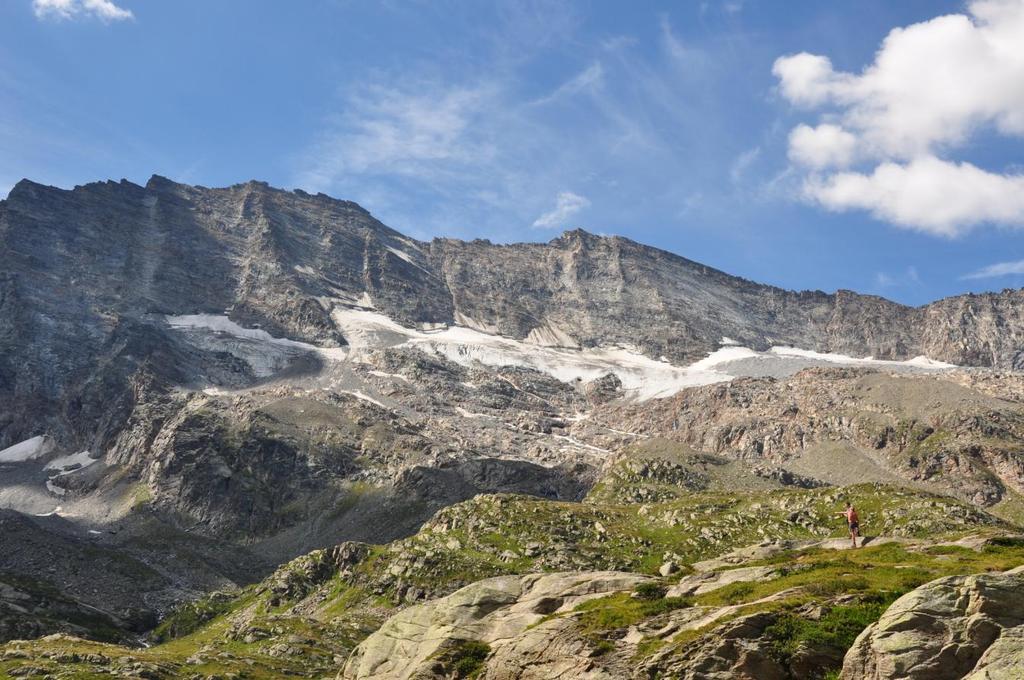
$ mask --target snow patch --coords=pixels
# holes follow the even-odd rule
[[[408,263],[418,267],[418,265],[413,261],[412,257],[403,251],[390,246],[385,246],[387,250],[401,259]]]
[[[319,349],[315,346],[302,342],[281,338],[275,338],[266,331],[261,329],[248,329],[241,326],[226,316],[205,314],[197,314],[193,315],[165,316],[167,321],[171,327],[176,329],[199,328],[226,334],[232,336],[311,351]]]
[[[361,309],[342,307],[336,307],[332,312],[331,316],[337,327],[343,334],[350,347],[352,357],[360,356],[366,350],[400,345],[413,335],[421,335],[417,331],[403,327],[385,315],[378,312]]]
[[[456,310],[454,317],[456,324],[482,333],[496,335],[500,332],[496,325],[490,324],[476,320]]]
[[[532,329],[525,339],[525,343],[546,347],[559,347],[564,348],[579,349],[579,345],[573,337],[549,321],[540,326]]]
[[[367,373],[375,376],[384,378],[388,378],[400,380],[408,383],[412,381],[409,378],[403,375],[395,373],[389,373],[377,370],[372,370]]]
[[[422,253],[422,248],[414,241],[406,237],[398,236],[397,239],[406,245],[413,249]]]
[[[776,347],[767,352],[758,352],[746,347],[727,344],[706,357],[687,366],[676,366],[667,361],[653,359],[628,346],[576,349],[559,346],[546,346],[496,335],[493,327],[457,313],[456,320],[461,324],[430,332],[402,326],[385,315],[365,310],[338,307],[331,314],[338,328],[356,350],[402,346],[416,348],[467,367],[477,364],[494,367],[511,366],[537,370],[568,384],[583,384],[612,373],[618,377],[627,396],[640,400],[670,396],[684,388],[728,381],[740,375],[730,364],[751,359],[780,362],[786,358],[796,357],[830,363],[878,366],[910,366],[920,369],[938,370],[952,367],[923,357],[903,362],[857,359],[843,355],[818,353],[794,348]]]
[[[920,355],[900,363],[907,365],[916,366],[924,368],[941,369],[950,369],[957,368],[957,365],[936,360],[935,360],[923,355]]]
[[[257,377],[268,377],[287,366],[296,353],[314,353],[328,361],[342,361],[347,355],[345,348],[324,348],[304,342],[275,337],[263,329],[244,328],[224,315],[195,314],[164,317],[168,324],[176,330],[185,331],[205,330],[214,333],[216,337],[208,344],[212,348],[225,350],[247,362]]]
[[[604,454],[611,453],[608,449],[603,448],[584,443],[570,436],[557,435],[553,435],[554,438],[558,440],[564,441],[574,446],[582,448]]]
[[[887,366],[911,366],[928,369],[941,370],[956,368],[956,365],[934,360],[922,355],[903,361],[873,359],[872,357],[858,358],[836,353],[824,353],[785,346],[775,346],[768,351],[772,354],[782,356],[805,358],[830,363],[849,365],[861,365],[882,367]]]
[[[46,486],[47,490],[56,495],[62,497],[67,493],[67,489],[58,486],[53,483],[51,479],[46,480]]]
[[[387,410],[391,410],[386,405],[364,393],[358,390],[345,390],[341,392],[347,394],[354,396],[363,401],[369,402]]]
[[[730,375],[713,370],[715,364],[741,357],[737,354],[724,349],[691,367],[680,367],[644,356],[632,348],[618,347],[578,350],[561,347],[545,347],[492,334],[481,329],[495,329],[457,313],[456,320],[471,323],[476,327],[456,326],[429,333],[402,326],[383,314],[355,309],[338,307],[332,314],[333,319],[354,350],[399,346],[414,347],[426,352],[442,356],[460,365],[515,366],[537,370],[568,384],[586,383],[613,372],[620,378],[625,392],[638,399],[668,396],[685,387],[725,381],[731,379]]]
[[[735,340],[731,338],[723,335],[718,344],[729,346],[739,345],[740,343]]]
[[[87,467],[97,462],[98,459],[92,458],[89,451],[87,450],[76,453],[56,458],[50,461],[44,468],[44,470],[58,470],[56,477],[65,475]]]
[[[617,429],[606,426],[602,426],[604,429],[617,434],[639,438],[649,438],[650,435],[639,433],[635,433]]]
[[[718,349],[703,359],[690,365],[689,369],[707,370],[719,365],[733,361],[757,357],[759,353],[745,347],[729,346]]]
[[[47,435],[40,435],[3,449],[0,453],[0,463],[24,462],[42,457],[54,449],[54,442],[52,438]]]

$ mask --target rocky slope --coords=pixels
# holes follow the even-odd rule
[[[828,490],[779,489],[753,497],[699,491],[686,499],[633,507],[629,517],[616,517],[624,508],[595,502],[565,503],[516,496],[480,497],[441,512],[414,536],[384,547],[349,543],[305,555],[283,566],[264,581],[234,594],[221,593],[181,608],[159,625],[147,650],[93,642],[62,634],[0,646],[0,672],[15,677],[49,674],[55,678],[146,677],[155,679],[247,677],[512,678],[573,677],[608,678],[814,678],[837,672],[853,642],[898,596],[938,577],[1008,569],[1024,562],[1024,548],[1016,528],[951,499],[877,485]],[[852,551],[830,513],[840,497],[862,498],[865,518],[902,536],[871,536],[864,547]],[[772,527],[772,533],[751,545],[759,527]],[[558,550],[544,540],[559,526]],[[693,515],[706,534],[681,523]],[[806,517],[788,508],[812,508]]]
[[[975,389],[958,375],[893,377],[879,372],[848,368],[810,369],[782,381],[771,378],[747,378],[683,391],[672,397],[642,404],[612,403],[598,409],[591,421],[646,437],[657,436],[682,444],[693,450],[748,461],[762,461],[832,483],[847,483],[868,478],[901,480],[921,484],[987,507],[1024,494],[1024,459],[1019,455],[1024,441],[1024,411],[1019,400],[1016,375],[987,375],[988,393]]]
[[[524,669],[529,669],[527,677],[556,677],[571,672],[579,678],[577,654],[587,651],[585,647],[551,650],[552,632],[545,619],[553,615],[570,612],[587,600],[618,592],[629,591],[646,580],[642,576],[617,572],[582,572],[498,577],[477,582],[443,598],[409,608],[391,618],[352,653],[339,677],[357,679],[406,679],[416,677],[445,675],[466,656],[466,643],[477,643],[496,656],[497,677],[523,677]],[[542,663],[534,660],[510,664],[509,657],[525,655],[546,657]],[[525,653],[527,647],[543,647]],[[519,639],[526,634],[529,641]]]

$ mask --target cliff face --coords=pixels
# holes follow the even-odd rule
[[[124,181],[92,184],[66,191],[22,181],[0,205],[0,336],[4,358],[0,371],[4,391],[56,401],[93,374],[98,356],[143,361],[150,346],[125,348],[157,314],[226,313],[242,326],[260,326],[272,334],[329,345],[346,343],[328,316],[332,302],[355,302],[367,294],[376,309],[401,323],[461,323],[520,339],[531,337],[540,343],[590,346],[629,342],[651,355],[691,361],[716,348],[723,335],[760,350],[772,344],[897,359],[923,354],[951,363],[1009,368],[1021,365],[1024,342],[1024,293],[1017,291],[945,299],[917,309],[854,293],[790,292],[737,278],[663,251],[618,238],[570,232],[546,244],[499,245],[441,239],[421,244],[386,227],[354,203],[273,189],[256,181],[219,190],[185,186],[154,176],[144,188]]]
[[[79,410],[101,401],[108,407],[127,393],[126,377],[144,367],[176,382],[188,378],[190,359],[181,355],[161,320],[164,315],[204,313],[227,314],[244,326],[264,328],[273,335],[313,341],[327,346],[345,343],[329,319],[329,307],[317,301],[324,298],[356,299],[365,291],[374,296],[375,304],[398,321],[451,318],[449,297],[433,276],[391,252],[416,245],[379,223],[354,203],[277,191],[255,182],[216,191],[186,186],[155,177],[143,188],[127,182],[91,184],[68,192],[22,181],[0,205],[0,407],[0,431],[17,426],[27,414],[55,416],[66,437],[78,433]],[[0,444],[21,434],[13,431]]]
[[[723,336],[759,350],[779,344],[887,358],[909,358],[920,345],[914,325],[921,312],[880,298],[842,291],[832,296],[816,291],[793,292],[750,282],[660,250],[617,237],[601,237],[574,230],[546,244],[493,245],[485,242],[434,241],[430,246],[434,267],[443,275],[457,312],[508,336],[527,337],[531,331],[546,335],[567,335],[584,346],[618,343],[636,344],[651,356],[666,356],[678,361],[695,360],[719,347]]]

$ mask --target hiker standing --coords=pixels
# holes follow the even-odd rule
[[[845,517],[847,521],[853,549],[857,547],[857,538],[859,535],[859,518],[856,509],[850,502],[846,502],[846,510],[837,514]]]

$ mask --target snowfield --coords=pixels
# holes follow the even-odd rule
[[[494,328],[489,324],[459,316],[461,325],[430,331],[423,331],[405,327],[379,312],[363,309],[337,307],[332,315],[336,325],[352,346],[353,357],[366,350],[383,347],[406,346],[442,356],[460,365],[515,366],[537,370],[568,384],[583,384],[612,373],[619,378],[627,395],[637,400],[666,397],[688,387],[724,382],[748,374],[744,369],[744,362],[756,361],[764,372],[766,366],[776,366],[779,373],[793,372],[809,364],[833,364],[938,370],[955,367],[922,357],[903,362],[860,359],[838,354],[827,354],[778,346],[766,352],[757,352],[723,337],[724,346],[703,359],[686,366],[676,366],[665,360],[656,360],[642,354],[634,348],[620,347],[573,349],[575,342],[567,333],[550,325],[531,333],[524,342],[480,330]]]
[[[327,361],[343,361],[347,354],[345,348],[323,348],[309,343],[271,336],[266,330],[245,328],[223,315],[195,314],[193,315],[165,316],[166,322],[174,329],[192,334],[198,345],[206,349],[225,351],[246,362],[256,376],[262,378],[271,376],[286,367],[297,354],[314,353]]]
[[[641,400],[670,395],[685,387],[729,380],[732,376],[714,370],[714,365],[750,355],[751,351],[744,348],[725,348],[688,367],[677,367],[667,362],[652,359],[634,350],[620,347],[577,349],[541,344],[538,340],[576,344],[563,332],[556,332],[550,325],[524,342],[478,330],[493,327],[464,317],[465,324],[434,331],[423,331],[404,327],[380,312],[338,307],[331,315],[341,332],[350,342],[354,356],[368,349],[403,346],[442,356],[460,365],[515,366],[537,370],[568,384],[586,383],[612,373],[619,377],[627,394]]]
[[[22,462],[37,459],[49,453],[54,447],[54,442],[48,435],[39,435],[4,449],[0,453],[0,463]]]
[[[933,369],[947,369],[956,368],[956,365],[934,360],[922,355],[905,361],[879,360],[870,357],[861,359],[839,354],[822,353],[790,347],[778,346],[769,350],[772,354],[810,359],[830,363],[849,365],[862,365],[882,367],[887,366],[910,366]]]
[[[724,336],[721,348],[702,359],[686,366],[677,366],[663,358],[655,360],[628,346],[580,348],[568,332],[547,322],[532,331],[524,341],[497,335],[492,324],[456,314],[457,325],[409,328],[364,305],[336,304],[330,316],[349,344],[348,348],[323,348],[303,342],[274,337],[262,329],[246,329],[224,316],[202,314],[166,317],[170,327],[190,332],[201,331],[214,334],[201,340],[229,350],[248,361],[258,376],[266,377],[281,369],[295,352],[312,352],[329,361],[358,361],[373,350],[390,347],[410,347],[445,358],[463,366],[522,367],[545,373],[567,384],[584,384],[609,374],[618,376],[627,397],[639,401],[670,396],[683,388],[725,382],[741,376],[773,375],[780,378],[812,365],[870,366],[887,369],[928,371],[949,369],[955,366],[920,356],[906,361],[886,361],[777,346],[763,353],[743,346]],[[349,391],[356,397],[383,406],[380,402],[363,392]]]
[[[50,461],[44,468],[44,470],[54,470],[58,472],[50,479],[65,475],[87,467],[97,462],[97,459],[91,457],[90,453],[88,450],[56,458]]]

